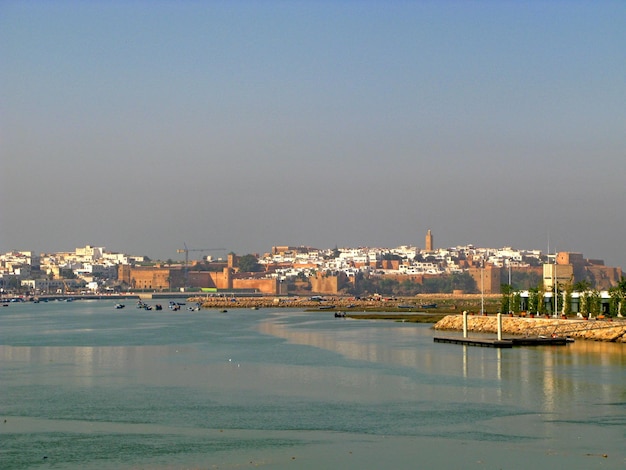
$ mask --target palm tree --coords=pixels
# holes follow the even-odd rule
[[[582,293],[590,290],[591,288],[591,283],[586,279],[574,283],[573,287],[573,291],[575,292]]]
[[[614,316],[618,316],[621,314],[620,310],[623,297],[622,293],[618,286],[609,288],[609,293],[610,298],[609,309],[609,314],[612,318]]]
[[[589,295],[589,309],[590,313],[597,316],[597,315],[601,314],[601,301],[600,292],[596,290],[592,290]]]
[[[622,312],[626,307],[626,279],[623,275],[620,282],[618,283],[617,288],[619,291],[621,297],[619,301],[617,312],[617,317],[622,317]]]
[[[528,307],[527,306],[528,310],[531,314],[539,313],[539,289],[537,288],[530,288],[529,290]]]
[[[563,286],[564,288],[564,300],[563,313],[565,316],[569,316],[572,312],[572,288],[571,284],[567,284]]]

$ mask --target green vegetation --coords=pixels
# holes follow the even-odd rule
[[[462,290],[466,293],[478,293],[475,281],[467,272],[462,273],[456,273],[447,276],[429,277],[423,279],[423,284],[406,279],[401,282],[395,279],[387,277],[383,278],[358,276],[356,286],[351,287],[348,291],[350,294],[362,296],[375,293],[386,296],[414,296],[420,294],[443,293],[451,293],[455,290]]]
[[[263,270],[262,266],[258,262],[257,257],[251,254],[246,255],[242,256],[238,259],[238,265],[241,272],[259,272]]]
[[[569,317],[575,312],[586,316],[590,315],[595,316],[606,315],[610,317],[621,316],[626,309],[626,280],[623,276],[619,284],[609,289],[609,300],[603,299],[599,290],[591,288],[591,283],[587,280],[580,281],[573,284],[559,284],[556,299],[557,305],[555,311]],[[520,290],[515,290],[507,284],[501,284],[501,295],[499,311],[504,312],[520,313],[524,307],[530,313],[536,313],[540,315],[555,313],[554,298],[543,300],[545,292],[542,288],[538,287],[528,289],[528,297],[526,303],[522,302]],[[576,300],[573,294],[578,294]],[[578,309],[574,309],[577,303]]]

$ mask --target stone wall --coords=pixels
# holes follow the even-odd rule
[[[565,320],[538,318],[506,317],[502,316],[502,333],[510,335],[526,335],[549,334],[553,331],[562,332],[567,332],[567,336],[578,339],[626,343],[626,321],[596,320]],[[497,316],[490,316],[468,315],[468,331],[497,334]],[[462,315],[448,315],[433,326],[435,330],[451,330],[462,331],[463,327]]]

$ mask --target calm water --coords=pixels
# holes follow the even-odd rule
[[[564,347],[519,348],[500,350],[434,343],[430,325],[338,319],[327,313],[280,310],[180,311],[143,311],[128,302],[125,310],[115,310],[113,301],[80,301],[11,305],[0,310],[0,468],[102,469],[323,468],[361,469],[396,468],[468,468],[485,469],[568,468],[573,469],[626,468],[626,345],[578,342]]]

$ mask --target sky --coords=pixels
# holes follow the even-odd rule
[[[181,259],[176,249],[210,250],[193,257],[267,252],[275,245],[305,245],[319,248],[423,246],[427,229],[433,230],[435,248],[462,245],[575,252],[626,269],[626,1],[317,1],[4,1],[0,5],[0,252],[26,250],[38,252],[70,251],[88,245],[159,259]]]

